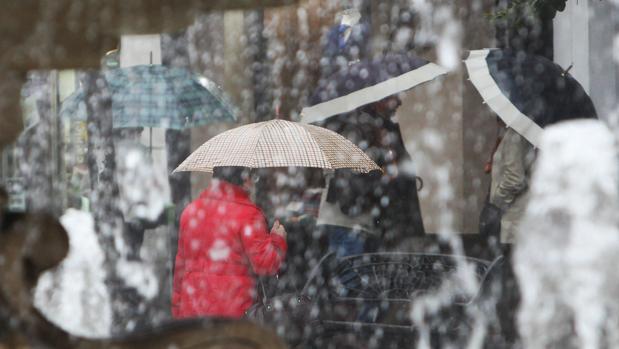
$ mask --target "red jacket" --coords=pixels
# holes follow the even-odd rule
[[[172,300],[172,313],[175,318],[206,316],[242,317],[247,309],[253,304],[256,295],[254,274],[263,275],[275,274],[284,260],[287,247],[285,239],[278,235],[269,233],[264,215],[250,200],[247,194],[242,188],[223,181],[215,180],[199,197],[185,208],[181,216],[178,249],[176,259]]]

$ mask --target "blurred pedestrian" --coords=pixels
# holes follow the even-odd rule
[[[121,128],[113,130],[113,139],[115,150],[115,159],[116,177],[119,188],[119,207],[123,217],[123,227],[125,242],[127,246],[127,259],[141,261],[140,252],[144,239],[146,229],[154,229],[165,223],[166,216],[165,207],[169,204],[170,196],[166,175],[156,169],[149,151],[140,141],[143,127],[135,128]]]
[[[492,157],[492,162],[488,166],[491,173],[491,185],[488,199],[480,215],[479,223],[480,227],[480,234],[489,241],[490,246],[500,246],[499,250],[503,257],[503,262],[501,268],[501,295],[497,304],[497,312],[503,335],[507,341],[513,343],[517,337],[517,330],[514,309],[518,306],[520,299],[520,292],[512,265],[512,251],[511,244],[515,243],[518,226],[524,216],[528,199],[531,170],[536,157],[535,147],[522,136],[512,129],[499,122],[500,127],[497,146]]]
[[[215,168],[211,185],[195,200],[186,207],[181,217],[178,248],[175,265],[172,304],[172,313],[175,318],[182,318],[202,316],[218,316],[240,318],[256,299],[255,283],[255,275],[271,275],[276,273],[284,260],[287,249],[286,232],[283,226],[276,220],[270,234],[267,228],[266,220],[260,209],[250,200],[249,192],[253,183],[246,168],[236,167]]]
[[[399,125],[394,119],[395,113],[402,102],[396,94],[358,109],[351,113],[340,115],[327,119],[324,126],[338,132],[358,146],[383,169],[383,173],[358,174],[348,170],[335,171],[327,180],[328,185],[320,207],[318,223],[328,235],[330,248],[342,256],[375,251],[383,247],[396,247],[398,242],[407,236],[423,235],[424,231],[417,193],[416,176],[411,172],[412,160],[405,148]]]
[[[518,225],[524,214],[527,202],[531,169],[536,157],[535,147],[522,136],[511,128],[507,128],[502,124],[504,129],[499,132],[502,136],[492,158],[492,163],[490,168],[491,176],[491,185],[488,199],[480,215],[480,233],[486,237],[497,237],[502,244],[509,244],[514,243]]]
[[[403,238],[414,236],[421,236],[425,234],[417,191],[417,181],[421,179],[415,175],[411,156],[405,147],[399,123],[395,119],[396,112],[402,103],[398,95],[393,95],[380,101],[367,106],[365,111],[378,119],[381,128],[379,136],[377,164],[383,168],[384,173],[381,179],[379,224],[384,245],[389,249],[396,248]]]

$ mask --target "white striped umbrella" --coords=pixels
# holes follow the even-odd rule
[[[398,53],[389,53],[371,61],[363,60],[349,64],[348,66],[339,70],[327,79],[323,80],[312,98],[312,106],[304,107],[301,113],[303,123],[319,123],[335,115],[347,113],[368,104],[379,101],[387,97],[413,88],[447,73],[447,69],[415,56]]]
[[[579,82],[560,66],[544,57],[506,50],[494,49],[472,50],[465,62],[470,81],[480,94],[486,104],[511,128],[529,141],[534,147],[539,147],[544,127],[564,120],[584,118],[598,118],[593,102]]]

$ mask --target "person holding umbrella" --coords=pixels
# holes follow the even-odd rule
[[[173,287],[172,312],[174,317],[181,318],[200,316],[220,316],[237,318],[242,317],[256,299],[255,275],[271,275],[277,273],[285,259],[287,250],[286,230],[276,221],[269,235],[264,215],[250,200],[248,192],[252,185],[249,174],[249,169],[262,168],[303,167],[333,169],[346,168],[361,172],[380,170],[363,152],[341,136],[323,128],[281,120],[273,120],[243,126],[221,133],[202,145],[178,166],[175,171],[199,171],[213,173],[213,182],[199,197],[186,207],[182,213]]]
[[[253,182],[250,177],[248,169],[241,167],[222,167],[214,170],[212,183],[200,196],[186,207],[181,216],[179,243],[175,266],[172,311],[174,318],[182,318],[200,316],[219,316],[240,318],[253,303],[255,283],[252,273],[260,275],[272,275],[278,271],[285,257],[287,248],[286,237],[286,229],[276,221],[269,234],[266,224],[266,219],[259,208],[250,201],[249,194]]]
[[[536,157],[540,144],[544,126],[567,120],[585,118],[598,118],[592,101],[583,88],[567,71],[548,59],[509,50],[492,49],[472,51],[465,61],[470,80],[487,104],[500,119],[504,133],[493,155],[491,169],[491,183],[489,197],[480,214],[479,223],[479,231],[482,236],[500,243],[504,259],[501,278],[502,294],[497,305],[497,311],[503,335],[509,343],[517,340],[517,329],[514,317],[514,310],[520,301],[519,289],[512,266],[512,246],[517,240],[519,225],[523,218],[528,201],[530,176]]]
[[[407,198],[416,197],[416,188],[414,180],[407,182],[408,186],[404,184],[398,170],[410,157],[404,146],[399,126],[392,118],[401,102],[397,95],[393,95],[348,113],[329,118],[324,124],[325,127],[343,135],[364,150],[382,169],[382,175],[377,172],[366,174],[355,173],[347,170],[339,170],[327,175],[327,186],[321,202],[317,223],[322,229],[328,240],[330,250],[334,251],[338,257],[377,251],[386,241],[391,242],[395,239],[402,222],[397,220],[396,215],[418,211],[406,206],[411,203],[405,200],[398,200],[395,195]],[[413,229],[418,233],[423,233],[420,216],[411,224],[406,224],[408,229]],[[398,193],[392,190],[394,185],[400,185]],[[384,205],[386,197],[391,205]]]
[[[553,62],[543,57],[523,54],[507,50],[492,49],[472,51],[465,62],[473,86],[477,89],[487,105],[495,112],[504,130],[499,131],[504,134],[493,155],[491,170],[491,185],[489,198],[480,215],[480,233],[487,237],[496,237],[501,243],[510,244],[516,240],[517,228],[526,208],[529,178],[544,127],[565,120],[584,118],[598,118],[593,103],[580,84],[562,68]]]
[[[327,235],[331,237],[331,248],[342,256],[375,250],[386,241],[387,247],[395,247],[404,237],[424,235],[424,230],[417,193],[416,178],[412,170],[412,160],[405,148],[399,126],[394,118],[396,110],[402,104],[398,94],[446,73],[444,69],[432,63],[414,56],[402,53],[387,53],[383,57],[370,61],[364,60],[350,64],[336,73],[315,92],[312,105],[303,109],[301,113],[303,122],[321,125],[343,135],[364,150],[383,169],[384,175],[360,175],[342,171],[334,173],[328,184],[321,205],[318,223],[322,225]],[[365,242],[366,238],[359,236],[359,230],[367,237],[372,237],[373,242]]]
[[[502,136],[497,148],[493,155],[490,171],[491,175],[491,186],[488,200],[480,215],[480,231],[483,236],[490,237],[498,237],[500,242],[509,243],[515,240],[517,226],[523,216],[528,200],[528,191],[532,167],[536,158],[537,153],[534,146],[512,128],[507,128],[504,123],[500,123],[503,129],[499,131]]]

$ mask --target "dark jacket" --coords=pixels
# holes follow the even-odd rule
[[[424,235],[424,230],[417,193],[416,176],[404,170],[402,165],[411,161],[411,157],[406,150],[398,124],[389,119],[373,116],[366,111],[355,111],[355,112],[332,117],[326,120],[324,126],[342,135],[358,146],[384,170],[383,174],[362,174],[354,173],[349,170],[341,170],[335,171],[327,198],[330,202],[338,201],[343,210],[348,207],[346,214],[366,212],[373,210],[377,213],[377,223],[387,244],[398,241],[407,236]]]

